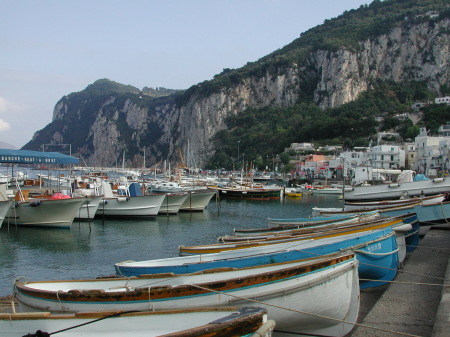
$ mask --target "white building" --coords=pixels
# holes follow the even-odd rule
[[[369,160],[370,166],[374,168],[387,169],[399,169],[405,167],[405,151],[401,149],[401,147],[397,145],[377,145],[372,148],[369,152]]]
[[[426,175],[434,175],[435,169],[441,166],[442,157],[440,159],[440,142],[444,140],[448,141],[448,137],[434,137],[428,136],[426,128],[420,128],[420,133],[415,139],[416,154],[416,158],[415,169],[419,172],[423,173]]]
[[[450,137],[450,122],[447,122],[447,124],[443,125],[440,126],[438,130],[438,135],[444,137]]]
[[[369,157],[368,152],[358,151],[348,151],[340,153],[340,157],[343,158],[345,168],[354,168],[358,166],[367,166],[369,162]]]
[[[287,150],[293,150],[298,152],[313,151],[315,150],[314,145],[313,143],[291,143],[290,148]]]
[[[435,104],[445,104],[449,105],[450,103],[450,96],[447,96],[443,97],[435,98]]]

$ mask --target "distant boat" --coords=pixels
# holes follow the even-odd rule
[[[276,200],[281,198],[281,194],[282,188],[263,188],[241,187],[235,187],[237,188],[229,187],[217,187],[218,194],[220,198],[237,199],[260,200],[272,200],[272,199]]]
[[[245,336],[250,337],[258,330],[257,336],[269,336],[276,322],[267,319],[267,310],[259,307],[206,308],[197,309],[186,309],[167,311],[140,311],[134,312],[116,311],[86,312],[61,315],[42,312],[0,313],[0,337],[23,336],[36,336],[53,335],[56,330],[60,336],[78,336],[95,337],[119,335],[130,337],[171,336],[184,337]]]
[[[158,214],[177,214],[189,195],[185,192],[174,192],[172,193],[160,193],[158,194],[163,194],[165,197],[163,201],[159,210]]]
[[[344,192],[342,192],[342,188],[327,186],[313,186],[311,189],[312,194],[335,194],[340,195]]]
[[[202,189],[192,190],[188,191],[188,196],[180,208],[180,212],[189,212],[191,211],[196,212],[200,212],[204,211],[213,197],[216,196],[217,192],[216,190],[211,189]]]
[[[138,183],[132,183],[129,188],[135,192],[130,194],[130,196],[126,195],[113,195],[110,184],[102,181],[99,190],[100,194],[104,195],[103,199],[98,208],[95,216],[116,217],[155,217],[158,213],[165,198],[165,194],[160,194],[142,195],[140,188]]]
[[[444,193],[450,191],[450,179],[444,178],[438,178],[422,180],[413,180],[412,171],[404,171],[398,178],[397,183],[384,184],[369,186],[354,186],[351,191],[345,191],[344,196],[344,201],[372,201],[377,200],[400,199],[402,196],[407,195],[411,197],[428,196]]]
[[[268,182],[274,180],[270,175],[253,175],[252,178],[253,181],[258,182]]]
[[[359,284],[355,254],[343,254],[339,253],[308,259],[248,268],[211,270],[201,273],[173,276],[166,274],[150,275],[134,278],[115,278],[88,280],[46,281],[30,282],[17,280],[14,285],[14,293],[21,311],[32,310],[71,313],[83,311],[138,310],[154,311],[199,308],[206,306],[219,307],[233,305],[245,306],[252,305],[257,301],[258,305],[267,309],[269,317],[276,322],[278,330],[288,331],[294,334],[311,334],[343,337],[352,330],[357,320],[359,311]]]
[[[162,181],[151,184],[147,187],[147,191],[149,191],[152,193],[169,193],[173,194],[180,193],[185,193],[188,195],[180,206],[178,211],[185,211],[202,212],[206,208],[212,197],[216,195],[217,191],[212,189],[196,186],[191,186],[179,185],[178,183],[169,181]],[[163,211],[165,209],[164,202],[168,202],[166,199],[163,203],[162,207]],[[166,212],[161,211],[162,214]]]
[[[422,204],[430,204],[435,202],[439,202],[443,200],[443,194],[439,194],[425,197],[417,197],[401,199],[387,200],[375,201],[345,202],[344,207],[344,211],[350,211],[355,209],[359,210],[366,209],[379,209],[397,206],[407,205],[411,204],[415,204],[419,202]]]

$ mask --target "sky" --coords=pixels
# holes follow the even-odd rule
[[[371,0],[141,0],[38,0],[0,0],[0,142],[9,144],[18,149],[30,141],[34,134],[51,122],[55,105],[63,96],[80,91],[97,80],[103,78],[139,88],[148,87],[163,87],[173,89],[186,89],[195,84],[211,79],[225,68],[237,69],[291,43],[303,32],[323,23],[325,19],[337,17],[346,10],[356,9],[363,4],[370,4]]]

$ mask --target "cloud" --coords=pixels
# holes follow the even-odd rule
[[[0,97],[0,113],[3,113],[7,111],[8,105],[7,101],[2,97]]]
[[[0,119],[0,132],[7,131],[11,128],[10,124],[2,119]]]
[[[24,110],[25,106],[11,102],[12,101],[9,101],[3,97],[0,96],[0,114],[10,112],[15,112]]]

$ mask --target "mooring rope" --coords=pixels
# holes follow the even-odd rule
[[[421,336],[401,332],[385,329],[369,326],[365,324],[353,322],[349,322],[345,320],[338,319],[322,315],[307,312],[295,309],[289,308],[252,299],[236,295],[229,294],[225,292],[212,289],[201,286],[197,284],[189,284],[192,286],[204,290],[215,293],[232,297],[243,300],[260,304],[267,306],[298,313],[316,317],[330,320],[341,323],[368,328],[385,332],[388,332],[404,336],[417,337]],[[275,329],[274,331],[280,331]]]

